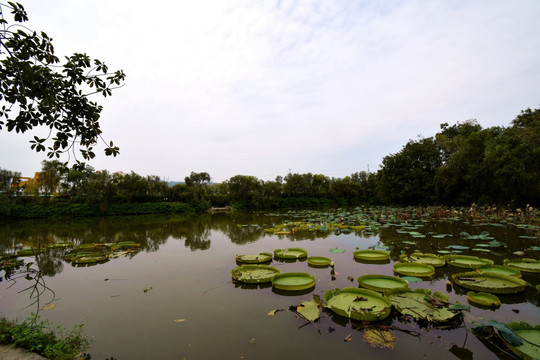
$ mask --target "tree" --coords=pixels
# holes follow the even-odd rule
[[[435,197],[435,189],[434,178],[436,173],[442,162],[440,149],[433,138],[425,138],[418,141],[410,140],[398,153],[389,155],[384,158],[382,167],[378,172],[378,180],[377,189],[378,197],[384,202],[389,204],[412,205],[431,204]]]
[[[209,183],[211,179],[210,175],[208,173],[204,172],[199,173],[191,172],[190,176],[185,178],[185,184],[191,191],[195,200],[203,200],[205,193],[206,188]]]
[[[55,54],[51,39],[46,33],[33,31],[21,24],[28,21],[28,16],[22,4],[9,2],[0,6],[0,131],[4,128],[9,132],[25,133],[36,127],[44,127],[49,129],[49,135],[44,138],[36,136],[30,141],[32,150],[47,152],[47,158],[58,158],[64,153],[72,154],[77,161],[76,150],[77,146],[83,158],[87,160],[94,158],[93,148],[100,139],[106,144],[105,154],[116,156],[120,150],[111,142],[107,144],[102,137],[99,120],[103,107],[88,99],[90,95],[99,94],[105,97],[112,95],[113,89],[123,86],[125,75],[121,69],[110,73],[106,64],[97,59],[92,60],[87,54],[76,53],[68,57],[63,65]],[[10,10],[13,17],[11,24],[6,18],[4,12]]]

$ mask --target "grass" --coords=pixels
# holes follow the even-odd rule
[[[87,350],[91,343],[87,336],[82,334],[82,329],[83,325],[75,325],[71,331],[59,326],[53,329],[48,321],[42,321],[37,314],[33,315],[21,323],[18,323],[1,318],[0,321],[0,343],[5,344],[12,344],[16,346],[41,355],[50,359],[69,360],[80,358],[83,356],[83,352]]]

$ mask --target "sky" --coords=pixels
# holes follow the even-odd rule
[[[317,0],[294,1],[240,0],[155,1],[122,0],[20,0],[29,14],[28,28],[45,32],[53,39],[56,55],[62,58],[78,51],[105,62],[111,70],[122,69],[127,75],[125,86],[114,91],[112,98],[92,98],[104,107],[100,122],[104,138],[120,147],[119,157],[107,157],[99,146],[96,157],[88,163],[97,170],[135,172],[141,175],[156,175],[167,181],[181,181],[192,172],[208,172],[214,182],[223,182],[236,175],[251,175],[263,180],[273,180],[288,173],[312,173],[341,178],[360,171],[377,171],[386,155],[397,153],[411,139],[434,136],[442,123],[453,124],[475,118],[483,127],[506,126],[524,109],[540,107],[540,0],[443,0],[359,0],[351,1]],[[35,134],[8,133],[4,128],[0,133],[0,167],[30,176],[40,170],[44,155],[32,151],[28,142]]]

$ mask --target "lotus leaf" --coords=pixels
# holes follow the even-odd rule
[[[477,336],[485,338],[489,338],[492,333],[491,328],[496,329],[501,338],[508,344],[515,346],[519,346],[523,344],[523,342],[519,336],[507,325],[503,323],[499,322],[495,320],[489,320],[486,324],[477,326],[472,328],[472,332]]]
[[[477,269],[480,271],[485,272],[496,273],[504,275],[519,277],[521,277],[521,273],[519,269],[501,265],[485,265],[487,266],[482,266]]]
[[[400,261],[416,262],[422,264],[430,265],[434,267],[443,267],[446,263],[445,259],[441,258],[441,257],[434,254],[426,253],[414,253],[409,256],[405,254],[400,255]]]
[[[344,249],[336,248],[331,248],[329,251],[329,252],[334,253],[344,253],[345,251]]]
[[[401,278],[405,280],[409,283],[413,283],[425,281],[422,278],[413,276],[405,276]]]
[[[540,273],[540,261],[533,259],[523,258],[521,259],[514,259],[510,260],[506,259],[504,261],[504,265],[519,269],[520,271],[527,272],[536,273]]]
[[[447,308],[447,303],[445,299],[441,299],[435,296],[426,295],[423,289],[417,289],[417,291],[413,291],[409,289],[405,289],[388,295],[391,302],[400,313],[411,316],[417,320],[425,320],[438,323],[442,322],[446,322],[458,315],[451,311]]]
[[[419,263],[396,263],[393,267],[394,272],[398,273],[402,275],[416,276],[425,277],[432,276],[435,272],[433,266]]]
[[[501,305],[499,298],[495,295],[489,293],[479,292],[477,293],[471,291],[467,293],[467,298],[469,302],[475,304],[485,306],[490,306],[497,307]]]
[[[454,250],[466,250],[470,249],[470,247],[461,245],[450,245],[446,247],[446,248]]]
[[[512,294],[524,291],[528,283],[525,281],[516,277],[492,273],[482,272],[467,272],[465,273],[452,274],[452,280],[457,284],[470,290],[499,294]]]
[[[296,259],[303,258],[307,257],[307,252],[306,250],[301,248],[291,247],[292,248],[282,249],[275,249],[274,252],[274,256],[278,258],[289,259]]]
[[[300,306],[298,306],[296,311],[309,321],[314,321],[318,319],[320,314],[319,304],[314,300],[309,300],[311,301],[303,301]]]
[[[331,265],[332,263],[331,259],[326,257],[309,257],[308,260],[308,264],[315,267],[325,267]]]
[[[353,254],[354,258],[358,260],[369,261],[383,261],[389,259],[390,253],[386,251],[382,250],[357,250],[359,251],[354,251]]]
[[[371,290],[378,291],[385,293],[391,292],[397,290],[408,288],[408,283],[403,279],[396,277],[384,275],[372,274],[360,276],[357,280],[361,286]]]
[[[448,264],[453,266],[467,268],[477,268],[481,266],[487,265],[491,265],[495,262],[489,259],[481,258],[475,256],[459,255],[447,255],[443,258],[445,258]]]
[[[243,265],[238,267],[237,267],[231,271],[233,279],[241,282],[248,283],[259,283],[270,282],[275,276],[281,272],[280,269],[271,266],[263,265]]]
[[[256,255],[236,255],[236,261],[243,263],[251,264],[262,263],[267,262],[272,260],[272,254],[271,254],[267,252],[261,252],[260,254]]]
[[[283,273],[275,276],[272,280],[272,286],[277,289],[281,290],[294,291],[306,290],[311,288],[315,286],[315,279],[312,275],[305,273]]]
[[[343,289],[335,289],[327,291],[324,297],[326,304],[326,308],[339,315],[356,320],[367,321],[376,321],[381,320],[389,316],[391,311],[391,303],[389,299],[376,292],[366,289],[347,287]]]
[[[507,324],[510,329],[518,336],[523,340],[521,345],[513,345],[507,342],[508,347],[517,355],[521,358],[529,360],[536,359],[540,359],[540,324],[533,327],[529,324],[523,322],[519,323],[511,323]]]

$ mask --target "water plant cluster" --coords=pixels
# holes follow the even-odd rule
[[[71,329],[66,329],[60,326],[52,327],[48,321],[42,321],[37,314],[33,314],[32,316],[20,323],[0,319],[0,343],[5,344],[12,344],[16,346],[41,355],[49,359],[66,360],[72,360],[78,358],[88,349],[92,341],[87,336],[82,334],[82,325],[76,325]]]
[[[289,211],[284,221],[264,230],[265,234],[300,238],[314,234],[323,237],[354,233],[360,236],[368,236],[377,233],[385,244],[371,249],[353,251],[352,258],[358,262],[376,264],[389,264],[392,247],[400,249],[393,267],[396,277],[377,274],[362,275],[357,279],[359,287],[334,288],[326,291],[324,299],[316,301],[318,308],[358,321],[382,321],[391,314],[391,309],[416,320],[435,324],[453,321],[463,321],[462,311],[469,310],[469,306],[450,302],[448,295],[426,288],[409,289],[409,284],[431,278],[444,268],[451,267],[459,270],[448,277],[447,285],[469,290],[466,297],[470,305],[497,308],[501,303],[496,294],[510,296],[530,288],[538,289],[540,284],[532,284],[522,278],[522,272],[526,274],[540,273],[540,261],[536,259],[538,255],[539,227],[536,221],[527,222],[521,217],[508,216],[501,218],[495,213],[481,215],[474,207],[464,211],[445,211],[443,216],[433,217],[434,213],[442,214],[436,208],[408,211],[386,208],[356,208],[331,211]],[[520,235],[521,239],[530,246],[514,253],[515,258],[501,259],[497,265],[493,259],[472,255],[472,251],[489,254],[493,258],[494,250],[505,248],[506,244],[496,239],[485,230],[475,234],[466,233],[450,234],[422,231],[423,227],[433,221],[445,221],[464,222],[477,226],[515,227],[527,230],[529,235]],[[540,349],[540,343],[535,341],[540,329],[522,323],[519,328],[531,328],[526,339],[508,346],[514,353],[523,358],[532,358]],[[316,284],[307,282],[305,287],[298,286],[298,276],[310,276],[305,273],[295,273],[285,274],[276,272],[257,282],[271,282],[276,289],[275,277],[291,276],[291,286],[278,288],[287,291],[305,290]],[[307,252],[301,248],[274,249],[274,260],[280,261],[307,258],[309,267],[314,267]],[[384,242],[382,235],[386,230],[410,239]],[[243,282],[241,278],[235,277],[235,272],[243,272],[247,265],[241,265],[233,270],[233,280]],[[263,263],[269,264],[271,252],[258,254]],[[329,259],[320,266],[334,266],[334,262]],[[506,331],[516,333],[512,326],[504,324]],[[257,269],[273,268],[269,265],[257,265]],[[458,241],[462,244],[447,244],[449,240]],[[333,247],[329,252],[343,252]],[[308,319],[315,322],[319,315]],[[528,219],[538,219],[535,214]],[[431,250],[421,252],[419,248]],[[526,252],[530,258],[522,257]],[[274,216],[284,216],[277,212]]]
[[[89,266],[107,262],[111,259],[120,257],[133,256],[140,250],[141,245],[133,241],[123,241],[116,243],[98,243],[74,245],[72,242],[63,242],[50,244],[45,247],[33,248],[31,247],[18,250],[11,254],[5,253],[0,253],[0,271],[6,271],[6,280],[15,271],[20,268],[29,265],[21,258],[28,257],[34,257],[49,251],[62,251],[64,260],[70,263],[74,266]]]

